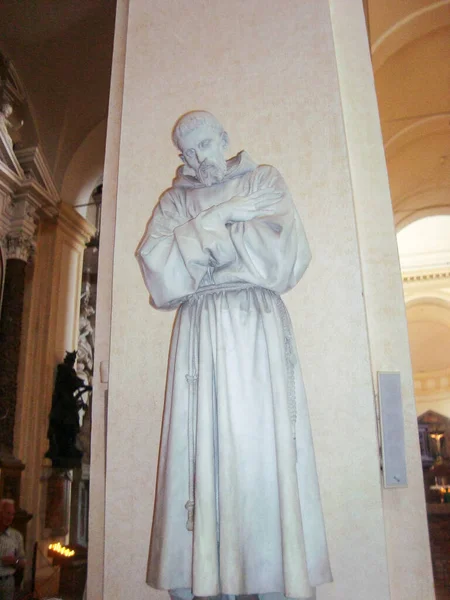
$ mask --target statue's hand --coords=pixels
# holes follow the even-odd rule
[[[223,211],[225,223],[242,222],[248,221],[252,219],[269,215],[273,215],[276,211],[277,205],[280,201],[283,193],[272,188],[268,188],[255,191],[246,196],[236,196],[219,206]]]

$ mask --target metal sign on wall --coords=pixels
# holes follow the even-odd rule
[[[384,486],[387,488],[407,486],[407,475],[403,412],[401,392],[400,372],[378,372],[378,383],[380,407],[381,434]]]

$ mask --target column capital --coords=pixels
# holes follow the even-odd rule
[[[7,259],[16,259],[21,260],[27,263],[32,257],[35,251],[35,247],[36,245],[34,237],[22,233],[15,236],[9,234],[6,238],[6,245]]]
[[[9,230],[6,236],[6,243],[7,259],[14,258],[27,262],[31,258],[34,253],[36,243],[35,240],[35,234],[38,218],[36,205],[26,199],[12,201],[10,212]]]
[[[62,201],[59,206],[59,211],[57,219],[58,225],[70,238],[85,246],[96,233],[96,228],[77,212],[74,207]]]

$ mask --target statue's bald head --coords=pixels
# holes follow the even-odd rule
[[[185,135],[201,126],[207,126],[219,134],[224,133],[224,128],[214,115],[206,111],[191,111],[181,116],[175,124],[172,133],[172,139],[175,146],[179,149],[181,149],[180,144],[181,140]]]

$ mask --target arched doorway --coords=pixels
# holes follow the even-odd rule
[[[440,215],[421,218],[404,227],[397,236],[402,273],[418,419],[419,433],[430,539],[430,544],[436,588],[437,598],[447,598],[450,581],[450,538],[448,534],[450,523],[450,454],[450,215]]]

